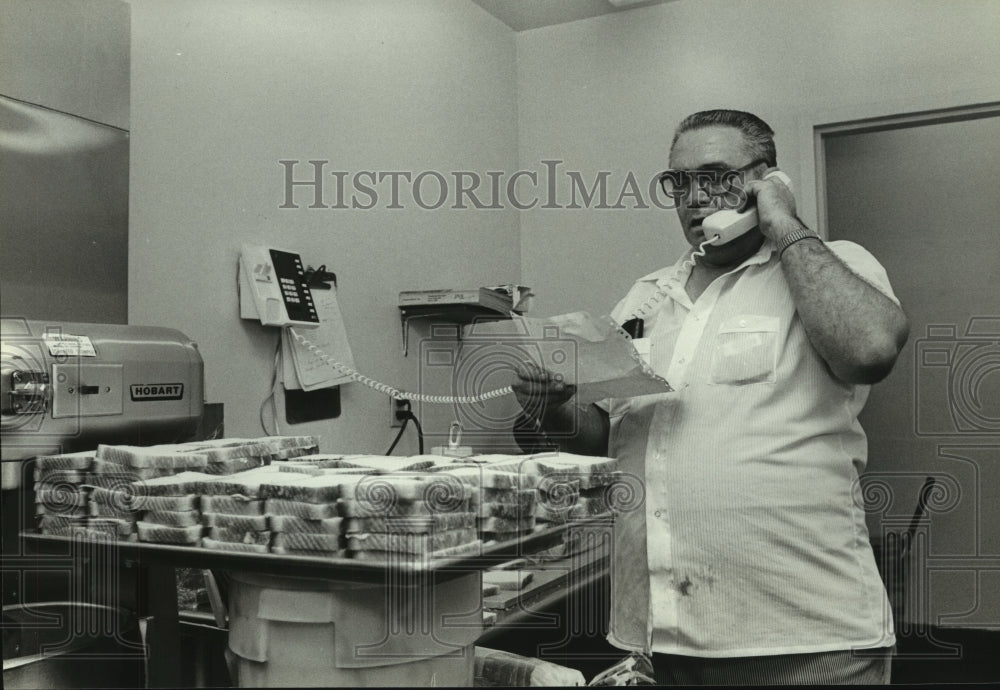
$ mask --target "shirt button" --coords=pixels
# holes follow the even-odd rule
[[[739,323],[739,325],[741,328],[745,328],[747,326],[747,322],[745,320],[741,320]]]
[[[681,364],[685,363],[686,360],[683,358],[682,358],[678,360],[678,363]]]
[[[661,512],[659,511],[655,511],[654,514],[654,516],[658,518],[661,517]]]

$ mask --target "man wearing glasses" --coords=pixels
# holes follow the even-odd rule
[[[636,348],[676,392],[577,406],[572,388],[529,366],[515,388],[524,410],[545,410],[539,419],[522,419],[515,435],[525,448],[546,440],[566,451],[618,457],[623,470],[645,478],[645,506],[616,519],[610,642],[621,649],[651,653],[659,683],[690,684],[887,683],[894,636],[891,612],[869,543],[858,480],[867,458],[866,438],[857,420],[871,385],[887,376],[908,336],[909,326],[880,263],[853,242],[824,242],[797,218],[792,191],[775,177],[763,178],[777,166],[772,129],[755,115],[739,111],[715,110],[692,114],[678,125],[661,183],[677,203],[677,214],[691,249],[674,264],[639,279],[611,315],[634,331]],[[756,203],[758,226],[722,245],[711,244],[702,223],[719,207]]]

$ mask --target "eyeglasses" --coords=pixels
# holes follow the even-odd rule
[[[705,192],[711,197],[716,197],[734,190],[734,182],[738,182],[737,190],[742,189],[745,173],[756,166],[768,163],[766,159],[758,158],[745,165],[737,168],[715,167],[694,170],[676,169],[669,169],[660,173],[657,177],[661,187],[666,195],[675,199],[687,197],[695,186],[701,192]]]

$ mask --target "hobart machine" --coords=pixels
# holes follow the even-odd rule
[[[38,321],[7,317],[0,319],[0,455],[2,459],[3,563],[3,605],[42,600],[57,593],[46,590],[55,583],[48,574],[29,568],[31,561],[22,554],[17,532],[34,528],[33,458],[43,455],[96,449],[99,443],[145,445],[179,442],[194,438],[203,412],[203,361],[195,343],[177,330],[155,327]]]

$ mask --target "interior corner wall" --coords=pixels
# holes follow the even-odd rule
[[[129,130],[129,5],[119,0],[3,0],[0,9],[0,94],[124,130]]]
[[[766,0],[738,4],[725,0],[681,0],[585,20],[520,32],[517,37],[520,168],[539,171],[540,203],[521,215],[522,279],[536,290],[538,314],[552,314],[582,309],[607,314],[636,278],[672,262],[686,246],[674,210],[636,208],[634,197],[622,198],[624,209],[606,208],[542,208],[573,203],[569,172],[577,172],[589,188],[601,172],[607,172],[608,207],[614,207],[632,171],[646,200],[650,178],[666,167],[673,127],[686,115],[706,108],[733,108],[755,112],[775,128],[779,162],[795,182],[803,176],[798,167],[803,153],[800,132],[803,117],[861,105],[906,101],[916,110],[949,102],[950,94],[971,94],[983,102],[996,100],[1000,90],[1000,41],[1000,4],[986,0],[957,0],[949,2],[886,0],[840,0],[823,4],[808,0]],[[555,204],[548,203],[550,181],[556,188]]]
[[[175,327],[197,341],[205,362],[206,400],[225,404],[225,432],[230,436],[262,435],[257,413],[269,390],[278,330],[239,317],[236,274],[240,245],[253,242],[297,252],[313,267],[323,264],[337,275],[339,301],[356,365],[361,372],[400,388],[443,393],[450,382],[421,366],[417,344],[428,332],[418,323],[410,333],[410,356],[403,358],[398,297],[400,290],[511,283],[521,280],[517,209],[477,209],[456,199],[454,172],[511,171],[517,160],[514,32],[477,6],[448,0],[372,2],[189,0],[133,0],[132,137],[129,323]],[[342,387],[342,413],[338,419],[288,426],[280,414],[280,432],[321,434],[322,450],[384,453],[393,438],[387,397],[354,383]],[[360,171],[426,173],[418,205],[402,177],[398,203],[392,204],[390,178],[378,184],[364,176],[360,183],[375,189],[378,201],[351,182]],[[292,167],[295,180],[312,179],[312,160],[322,160],[325,182],[318,209],[315,187],[286,188],[284,160],[301,161]],[[446,405],[421,420],[428,431],[446,428],[453,413]],[[449,189],[446,201],[435,210],[440,195],[434,172],[443,176]],[[396,453],[416,452],[412,429]],[[343,199],[338,192],[334,173],[346,173]]]

